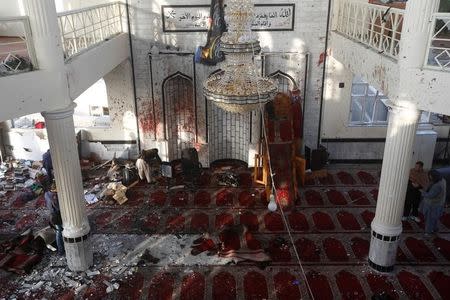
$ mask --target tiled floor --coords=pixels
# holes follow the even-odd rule
[[[168,191],[162,186],[147,187],[142,184],[132,190],[127,203],[121,206],[100,203],[87,207],[94,234],[195,234],[208,232],[215,236],[228,225],[245,224],[250,231],[246,235],[229,237],[223,241],[229,249],[265,249],[272,259],[272,263],[266,266],[252,262],[243,262],[236,265],[209,265],[187,266],[181,262],[175,265],[163,266],[158,265],[142,267],[134,275],[123,280],[117,294],[106,294],[101,275],[85,292],[84,296],[89,299],[195,299],[308,299],[308,288],[280,213],[268,212],[262,187],[252,185],[249,170],[240,170],[241,187],[237,188],[215,187],[213,174],[207,172],[200,181],[200,187],[192,190],[185,189]],[[369,299],[372,295],[385,292],[395,299],[450,299],[450,216],[448,212],[441,218],[440,235],[426,240],[423,235],[423,223],[405,222],[397,256],[398,263],[394,272],[390,274],[375,273],[366,265],[370,239],[370,223],[374,216],[380,170],[373,166],[330,166],[329,176],[325,179],[308,181],[295,205],[286,215],[314,299]],[[42,198],[24,203],[14,197],[2,200],[0,214],[0,234],[7,234],[20,231],[31,225],[44,225],[45,221]],[[69,297],[73,291],[68,290],[63,293]]]

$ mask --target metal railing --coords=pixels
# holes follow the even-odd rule
[[[399,9],[350,0],[341,0],[338,4],[337,18],[335,31],[343,35],[359,42],[379,52],[392,58],[396,59],[399,53],[399,43],[401,36],[404,10]]]
[[[0,76],[5,76],[30,71],[37,68],[37,61],[34,48],[29,20],[25,15],[20,17],[16,17],[0,18]]]
[[[125,17],[125,11],[121,2],[115,2],[106,4],[89,7],[82,9],[64,12],[58,14],[58,18],[62,39],[63,48],[66,60],[80,52],[91,47],[116,35],[123,32],[122,17]]]
[[[434,13],[432,20],[432,26],[430,32],[429,46],[427,52],[425,60],[425,66],[438,69],[445,71],[450,71],[450,13]]]

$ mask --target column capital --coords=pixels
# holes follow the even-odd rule
[[[49,111],[43,112],[41,114],[44,118],[52,120],[57,120],[62,119],[73,116],[74,110],[76,106],[76,103],[74,102],[73,101],[70,105],[65,108],[53,111]]]
[[[417,121],[418,115],[420,114],[420,110],[417,108],[415,104],[407,100],[393,102],[389,100],[385,103],[387,107],[388,106],[390,113],[399,115],[405,121],[409,120],[412,121]]]

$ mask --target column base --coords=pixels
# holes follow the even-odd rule
[[[91,239],[89,234],[84,235],[84,236],[76,238],[70,238],[64,237],[64,245],[66,254],[67,264],[71,271],[86,271],[93,263],[93,256],[91,244]]]
[[[399,239],[399,235],[390,236],[378,233],[373,229],[371,239],[369,254],[369,264],[374,270],[381,272],[391,272],[394,268],[396,257]]]

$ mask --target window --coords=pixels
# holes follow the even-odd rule
[[[355,76],[353,80],[351,95],[350,120],[350,125],[387,125],[388,109],[385,104],[387,97],[366,82],[360,78]]]

